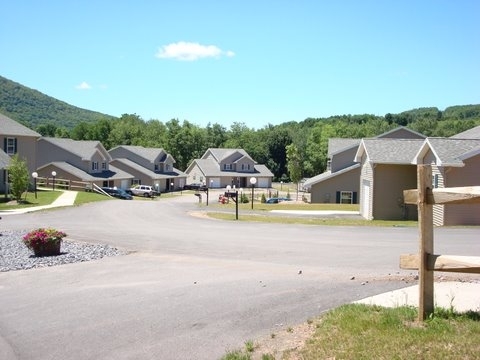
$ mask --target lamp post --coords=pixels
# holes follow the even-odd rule
[[[53,178],[52,190],[55,191],[55,178],[57,174],[56,171],[52,171],[51,174]]]
[[[254,193],[254,187],[257,181],[257,180],[255,177],[251,177],[250,179],[250,183],[252,187],[252,192],[251,209],[253,210]]]
[[[170,183],[171,187],[171,190],[169,191],[174,191],[174,182],[172,182]]]
[[[37,181],[38,173],[33,171],[32,176],[34,180],[34,187],[35,199],[37,199]]]

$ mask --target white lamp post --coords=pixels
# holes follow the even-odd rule
[[[51,174],[53,178],[53,182],[52,189],[54,192],[55,188],[55,178],[57,174],[56,171],[52,171]]]
[[[258,180],[254,177],[251,177],[250,179],[250,183],[252,187],[252,196],[251,205],[251,209],[253,209],[254,193],[254,187],[257,181]]]
[[[34,187],[35,199],[37,199],[37,181],[38,173],[33,171],[32,176],[34,180]]]

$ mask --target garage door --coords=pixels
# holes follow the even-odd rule
[[[213,188],[220,188],[220,178],[210,178],[210,187]]]
[[[257,187],[264,188],[268,188],[269,186],[269,182],[268,178],[260,178],[258,179],[258,183]]]

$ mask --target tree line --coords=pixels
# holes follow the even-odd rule
[[[326,118],[308,118],[301,122],[289,122],[278,125],[268,125],[259,129],[250,128],[243,123],[234,122],[229,128],[219,124],[209,124],[204,128],[185,120],[181,122],[176,118],[165,123],[154,119],[146,121],[136,114],[125,114],[118,118],[103,118],[95,122],[81,122],[69,129],[48,123],[37,126],[35,130],[44,136],[66,137],[78,140],[99,140],[107,150],[119,145],[138,145],[146,147],[163,148],[175,158],[177,168],[184,171],[193,159],[198,158],[209,148],[243,148],[258,164],[264,164],[273,172],[275,181],[288,181],[292,178],[315,176],[325,171],[327,160],[328,138],[358,138],[373,137],[400,126],[405,126],[426,136],[447,137],[480,125],[480,105],[449,107],[443,113],[435,108],[422,108],[398,114],[387,114],[383,116],[369,115],[345,115]],[[290,152],[290,159],[294,155],[297,170],[295,175],[287,166],[287,148]]]

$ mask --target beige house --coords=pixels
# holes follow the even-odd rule
[[[439,188],[473,186],[480,186],[480,136],[476,135],[478,139],[461,139],[456,136],[451,138],[428,138],[424,143],[414,158],[413,164],[432,164],[433,188]],[[451,205],[434,205],[434,225],[440,226],[465,225],[480,225],[480,204],[467,204]],[[469,136],[466,133],[462,136]],[[469,133],[473,136],[473,131]]]
[[[162,148],[147,148],[140,146],[130,146],[120,145],[108,151],[112,159],[110,163],[116,167],[132,175],[132,185],[137,184],[150,185],[154,187],[157,192],[162,192],[171,191],[177,189],[182,189],[185,184],[186,174],[182,172],[174,167],[175,159]]]
[[[4,115],[0,113],[0,144],[2,144],[2,149],[0,149],[0,192],[5,193],[8,188],[8,175],[7,168],[10,162],[10,157],[18,153],[19,158],[26,161],[29,174],[33,173],[36,168],[36,151],[37,139],[41,137],[41,135],[34,131]]]
[[[186,170],[187,178],[187,184],[198,183],[204,184],[210,188],[223,188],[229,185],[233,187],[240,188],[251,187],[250,178],[256,178],[255,188],[270,188],[272,184],[273,174],[265,165],[257,164],[248,154],[244,149],[233,149],[209,148],[200,159],[196,159],[190,164]]]
[[[354,162],[355,156],[361,143],[361,139],[338,138],[330,138],[328,144],[328,157],[327,170],[323,173],[309,179],[305,182],[303,187],[311,193],[311,203],[351,203],[355,204],[359,202],[361,164]],[[378,136],[375,139],[425,139],[425,136],[405,127],[399,127]]]
[[[403,190],[417,188],[417,167],[412,164],[412,160],[418,152],[424,142],[422,139],[377,139],[362,139],[354,160],[360,163],[361,167],[360,182],[360,215],[369,220],[416,220],[418,215],[416,206],[403,204]]]
[[[99,141],[80,141],[62,138],[53,138],[43,137],[37,140],[37,171],[40,177],[53,178],[52,172],[56,172],[56,179],[60,180],[63,179],[79,183],[75,185],[81,187],[94,184],[101,187],[111,187],[128,188],[133,178],[133,176],[115,167],[110,165],[111,157]]]

